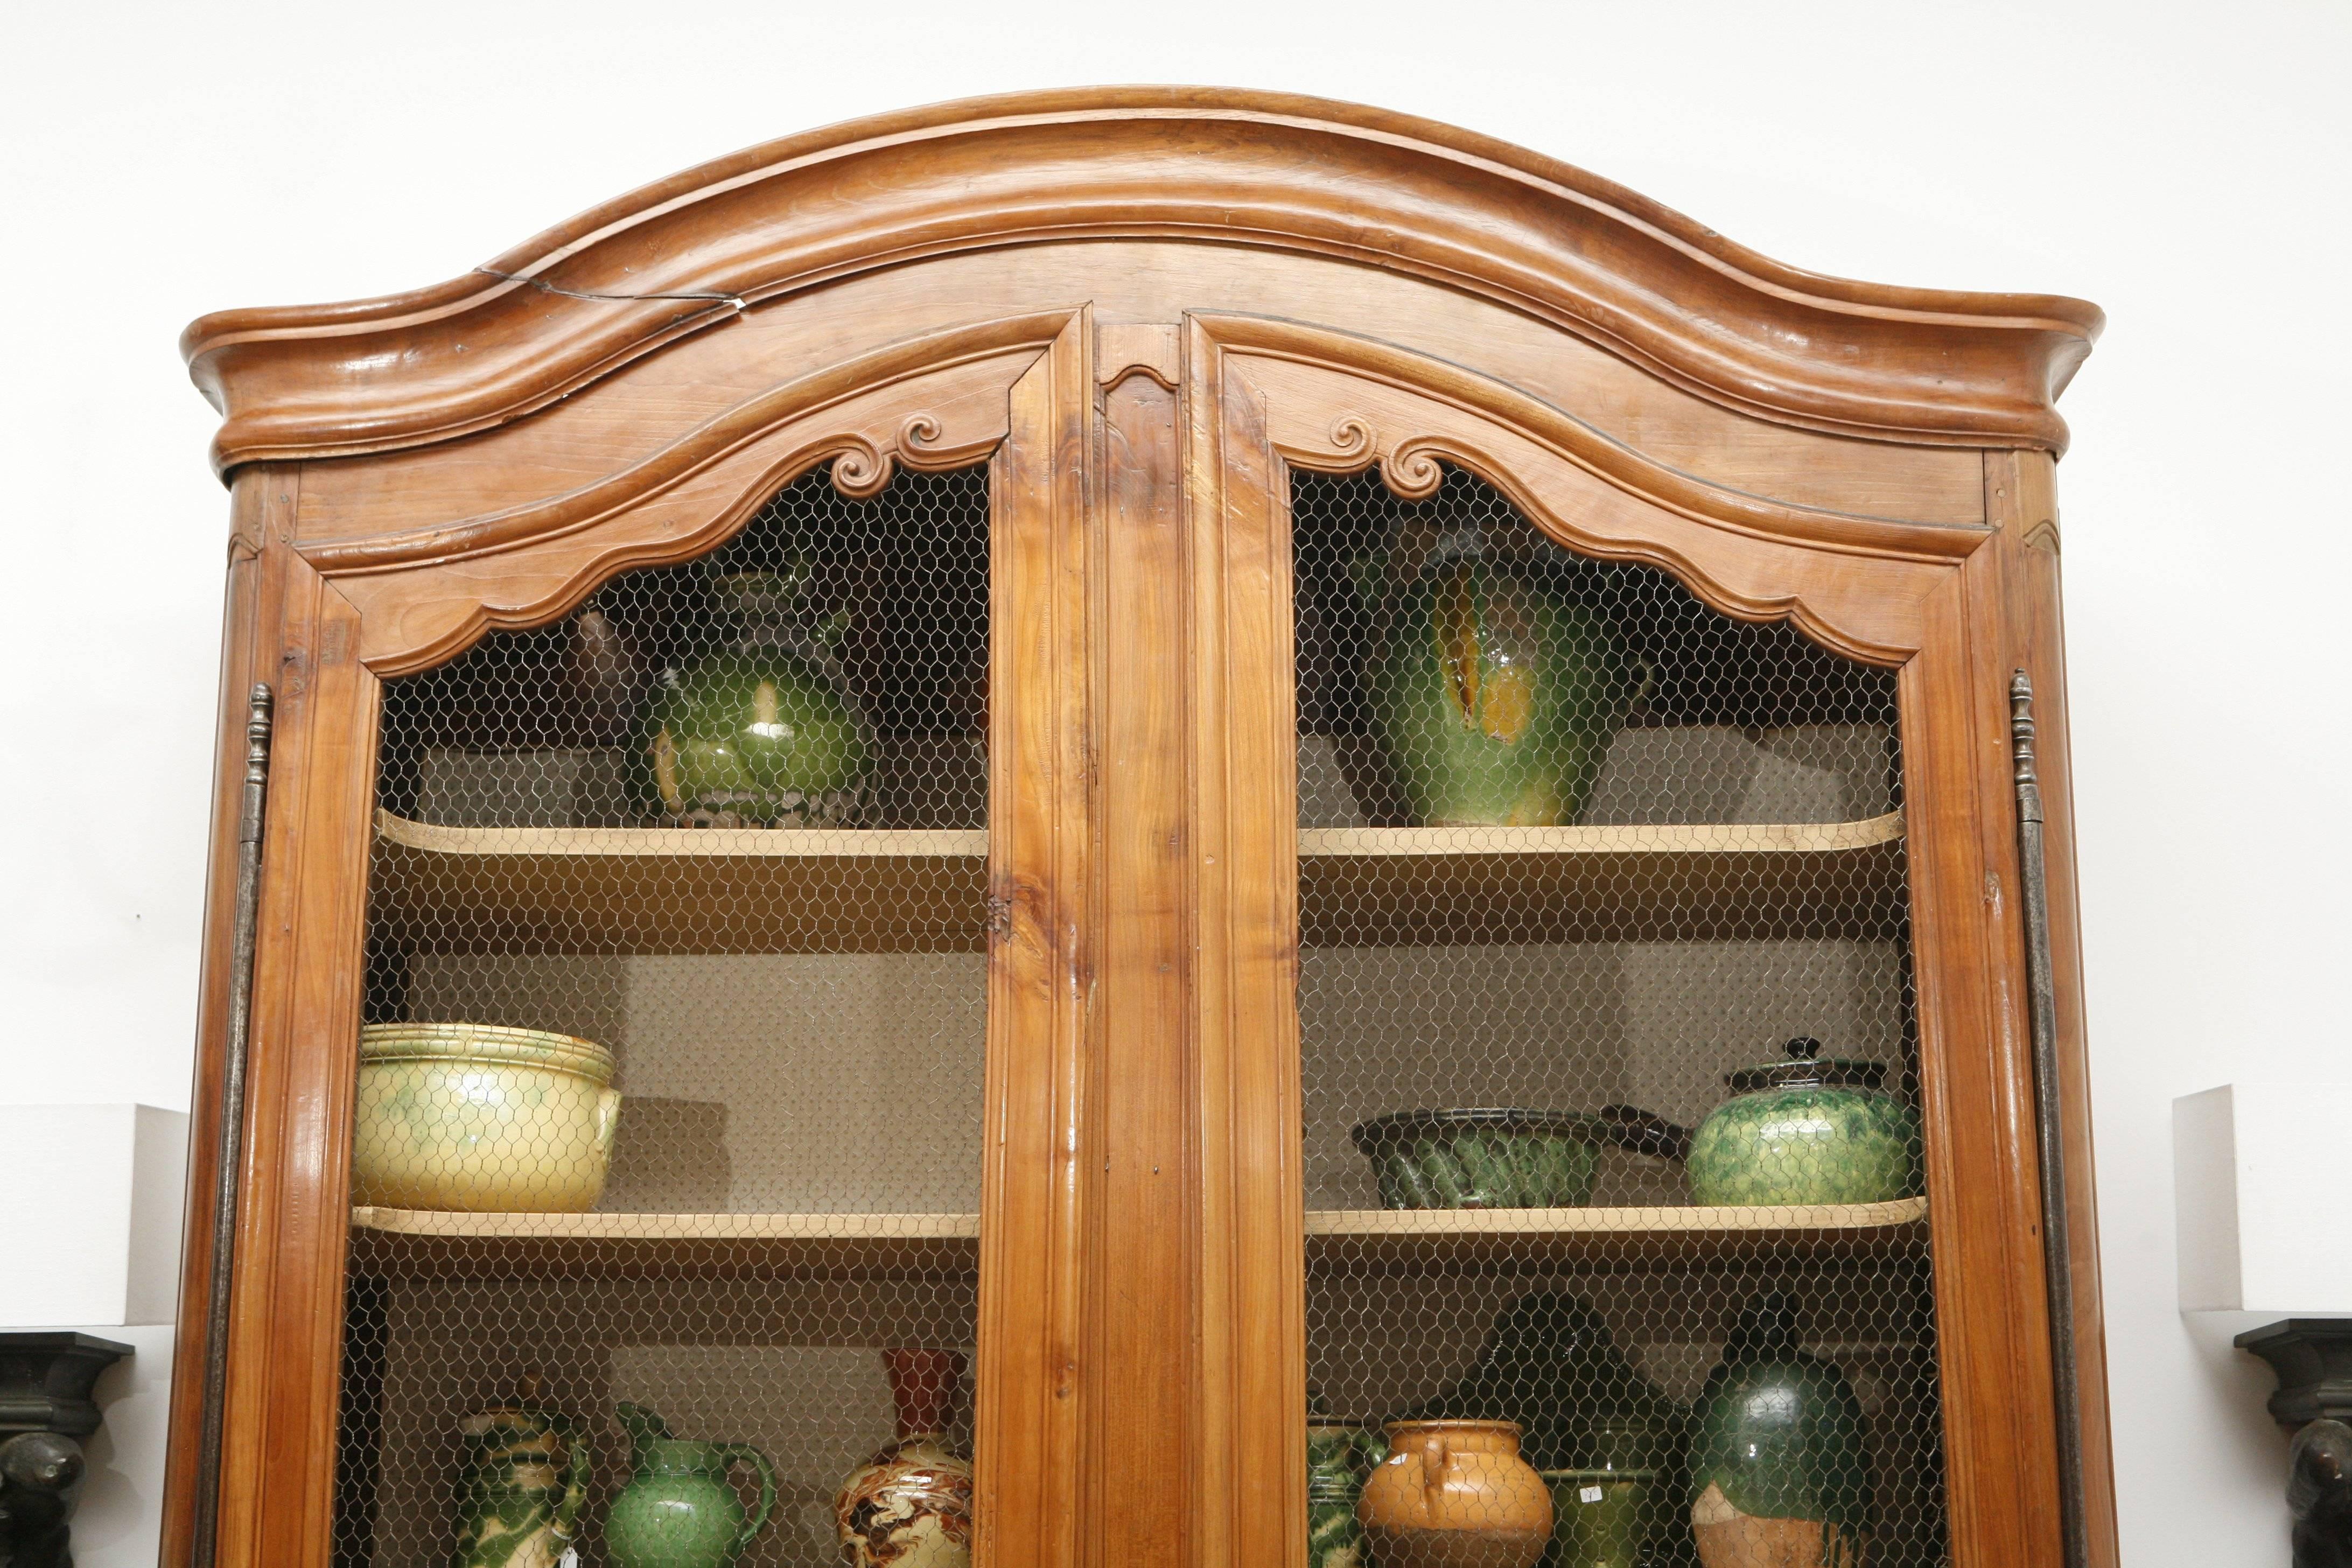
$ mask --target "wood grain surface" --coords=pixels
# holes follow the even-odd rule
[[[1305,1531],[1306,1287],[1319,1247],[1379,1245],[1384,1268],[1517,1267],[1523,1254],[1690,1233],[1696,1211],[1477,1224],[1304,1208],[1297,994],[1301,868],[1408,909],[1428,878],[1486,879],[1481,857],[1550,867],[1538,900],[1562,935],[1595,893],[1574,871],[1621,856],[1720,863],[1727,886],[1827,867],[1915,942],[1928,1215],[1800,1226],[1812,1247],[1895,1248],[1932,1258],[1952,1562],[1961,1568],[2056,1568],[2055,1455],[2004,700],[2011,669],[2031,668],[2040,699],[2095,1555],[2115,1563],[2058,610],[2054,399],[2100,326],[2081,301],[1850,284],[1779,266],[1595,176],[1484,138],[1379,111],[1267,94],[1139,89],[1036,94],[913,111],[768,144],[619,199],[493,264],[572,295],[479,274],[385,300],[206,317],[186,337],[193,374],[226,413],[215,456],[233,481],[222,734],[234,741],[248,681],[278,686],[279,725],[262,906],[218,1555],[224,1568],[323,1568],[330,1557],[352,1116],[371,865],[399,896],[398,855],[483,860],[473,912],[499,930],[498,885],[583,907],[625,905],[646,841],[490,846],[395,826],[389,862],[371,862],[379,683],[447,659],[491,630],[546,624],[619,571],[696,558],[813,466],[867,494],[898,468],[990,464],[992,528],[987,838],[780,854],[756,838],[700,858],[780,877],[933,853],[971,872],[941,910],[990,952],[980,1215],[925,1216],[928,1267],[980,1271],[975,1410],[980,1549],[986,1568],[1250,1568],[1295,1559]],[[1489,480],[1555,542],[1593,557],[1657,565],[1728,616],[1776,622],[1898,676],[1905,771],[1901,824],[1747,826],[1742,840],[1443,845],[1381,830],[1302,840],[1297,823],[1288,501],[1292,472],[1377,469],[1400,495],[1427,494],[1451,465]],[[225,742],[216,784],[190,1191],[209,1194],[226,1008],[236,746]],[[209,1209],[192,1204],[163,1560],[188,1562]],[[604,1237],[599,1268],[696,1270],[736,1266],[637,1233]],[[772,1267],[858,1269],[888,1258],[772,1222]],[[468,1268],[532,1237],[424,1237]],[[729,300],[612,300],[574,295],[698,289]]]

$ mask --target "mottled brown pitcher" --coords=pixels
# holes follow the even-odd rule
[[[1357,1511],[1380,1568],[1530,1568],[1546,1548],[1553,1525],[1553,1504],[1542,1477],[1519,1456],[1520,1426],[1508,1421],[1434,1420],[1390,1423],[1385,1429],[1391,1452],[1365,1484]]]

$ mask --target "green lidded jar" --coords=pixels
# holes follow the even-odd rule
[[[1871,1510],[1871,1467],[1863,1413],[1852,1385],[1837,1366],[1798,1349],[1793,1303],[1786,1294],[1769,1291],[1747,1309],[1703,1389],[1694,1416],[1689,1457],[1692,1524],[1701,1561],[1709,1568],[1771,1562],[1820,1563],[1828,1568],[1861,1568]]]
[[[1607,746],[1636,696],[1626,660],[1604,621],[1575,603],[1557,564],[1490,553],[1475,530],[1443,540],[1391,604],[1384,645],[1371,680],[1376,712],[1406,805],[1421,825],[1555,826],[1571,821],[1589,795]]]
[[[1924,1189],[1921,1126],[1916,1110],[1882,1087],[1886,1068],[1877,1062],[1819,1058],[1820,1041],[1801,1037],[1787,1043],[1788,1060],[1729,1074],[1726,1081],[1738,1094],[1710,1113],[1692,1136],[1685,1163],[1694,1201],[1702,1205],[1788,1205],[1875,1204],[1918,1196]]]
[[[738,633],[732,646],[662,671],[643,723],[643,758],[659,810],[673,821],[694,826],[847,826],[859,819],[873,749],[870,728],[807,604],[808,571],[798,566],[782,573],[740,573],[715,578],[713,588]]]

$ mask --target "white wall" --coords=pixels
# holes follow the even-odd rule
[[[2352,12],[2336,4],[1903,6],[1726,4],[999,5],[500,5],[137,6],[81,2],[13,13],[0,53],[7,370],[0,396],[12,584],[0,717],[15,762],[0,773],[0,963],[6,1100],[185,1102],[226,506],[202,456],[211,417],[174,361],[178,328],[208,308],[349,298],[440,280],[593,201],[748,142],[866,112],[982,91],[1090,81],[1182,80],[1279,87],[1402,108],[1496,134],[1600,171],[1795,264],[1899,283],[2077,292],[2106,307],[2113,326],[2064,404],[2077,446],[2061,470],[2104,1232],[2126,1561],[2137,1565],[2284,1563],[2279,1441],[2259,1409],[2267,1374],[2174,1310],[2168,1109],[2173,1097],[2234,1079],[2352,1078],[2335,977],[2347,944],[2346,724],[2352,674],[2339,593],[2351,560],[2340,468],[2352,353],[2342,300],[2352,146]],[[90,1568],[139,1561],[138,1532],[110,1515],[86,1527]],[[124,1477],[152,1462],[152,1429],[119,1430],[108,1462]],[[152,1508],[152,1487],[123,1482],[105,1507]]]

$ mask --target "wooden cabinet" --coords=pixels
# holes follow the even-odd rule
[[[599,1519],[629,1472],[614,1406],[653,1406],[688,1438],[752,1442],[777,1463],[781,1502],[746,1562],[834,1562],[832,1488],[893,1432],[880,1350],[940,1348],[970,1358],[949,1439],[970,1446],[979,1553],[991,1565],[1293,1563],[1305,1551],[1307,1420],[1468,1413],[1513,1313],[1587,1314],[1668,1410],[1690,1411],[1745,1308],[1772,1298],[1857,1401],[1859,1531],[1871,1564],[2058,1565],[2076,1511],[2090,1562],[2115,1561],[2071,874],[2052,405],[2101,324],[2080,300],[1892,289],[1795,272],[1587,174],[1467,133],[1367,110],[1265,95],[1139,89],[1024,96],[898,114],[765,145],[630,195],[439,288],[349,305],[207,316],[184,346],[224,420],[214,455],[233,495],[221,766],[166,1560],[386,1567],[447,1561],[458,1421],[520,1395],[574,1422],[596,1455],[579,1549],[604,1561]],[[614,1058],[623,1111],[603,1194],[587,1213],[457,1212],[354,1187],[363,1025],[520,1026],[596,1041]],[[1828,1204],[1703,1205],[1667,1151],[1793,1035],[1864,1061],[1919,1128],[1916,1182]],[[1563,1134],[1566,1187],[1457,1207],[1375,1180],[1376,1118],[1473,1107],[1543,1113]],[[250,974],[235,938],[247,690],[276,699]],[[2048,855],[2046,963],[2026,931],[2011,683],[2031,679]],[[1608,1414],[1526,1399],[1507,1415],[1551,1468],[1576,1468]],[[796,762],[711,740],[695,706],[734,702]],[[2064,1221],[2073,1321],[2054,1335],[2046,1219]],[[1690,1416],[1654,1489],[1686,1521]],[[2071,1157],[2047,1213],[2041,1138]]]

